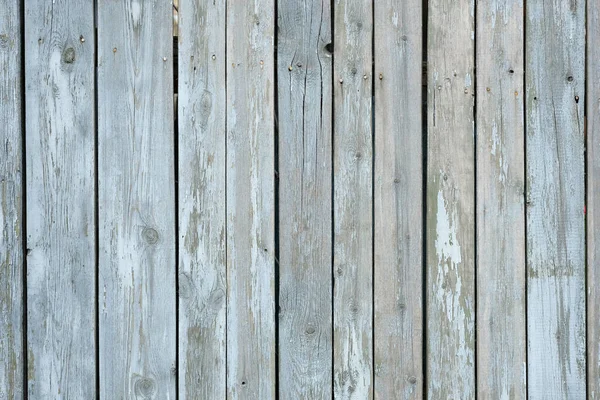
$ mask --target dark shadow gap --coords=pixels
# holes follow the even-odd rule
[[[474,225],[474,261],[473,259],[474,289],[473,295],[474,309],[473,331],[474,333],[473,351],[474,357],[474,388],[475,398],[478,398],[478,370],[477,343],[478,331],[477,327],[478,317],[478,292],[477,288],[478,274],[478,245],[477,240],[478,226],[477,207],[478,203],[477,166],[477,101],[478,99],[477,84],[477,1],[475,1],[473,7],[473,86],[474,90],[473,105],[473,153],[474,167],[473,172],[474,176],[473,183],[474,193],[473,191],[474,201],[473,205]]]
[[[524,245],[525,253],[524,301],[525,305],[525,361],[526,365],[525,370],[525,386],[526,398],[529,399],[529,379],[528,374],[529,370],[528,357],[528,280],[528,240],[527,217],[528,195],[527,156],[527,109],[526,105],[527,97],[527,84],[526,80],[527,62],[527,49],[526,45],[527,31],[527,14],[526,12],[527,0],[523,0],[523,36],[522,40],[523,62],[523,78],[522,82],[523,86],[523,155],[524,200],[523,202],[524,230],[524,235],[525,241]]]
[[[273,0],[274,4],[274,68],[274,149],[274,226],[274,262],[275,310],[274,308],[275,316],[275,387],[276,398],[279,399],[279,377],[280,355],[279,349],[280,343],[279,327],[280,303],[280,267],[279,262],[280,248],[279,231],[280,233],[279,204],[279,142],[278,117],[279,116],[278,97],[278,0]]]
[[[172,31],[173,43],[172,55],[173,63],[173,95],[172,100],[173,104],[174,138],[174,201],[175,247],[175,314],[176,318],[175,331],[175,363],[174,367],[175,375],[175,399],[179,399],[179,301],[179,295],[180,291],[179,280],[179,264],[180,260],[179,247],[179,154],[178,96],[178,37],[175,33],[175,29],[179,30],[178,26],[175,22],[175,18],[173,18],[173,27]],[[176,12],[179,19],[179,11],[173,3],[174,12]]]
[[[225,130],[223,139],[224,141],[224,156],[225,160],[224,171],[224,177],[225,181],[224,188],[224,224],[225,236],[224,234],[225,264],[224,268],[225,274],[225,286],[227,294],[229,286],[228,255],[228,237],[229,233],[228,228],[228,153],[228,145],[227,141],[228,133],[228,81],[227,67],[228,63],[228,45],[227,40],[228,14],[228,0],[225,0],[224,20],[224,64],[223,62],[225,84],[224,91],[225,98],[224,123]],[[229,297],[226,293],[225,300],[225,328],[224,332],[225,340],[225,391],[224,396],[227,397],[228,393],[228,372],[229,368],[228,363],[228,334],[229,310]]]
[[[584,84],[583,107],[584,130],[583,134],[584,158],[584,250],[584,286],[585,290],[584,301],[586,341],[585,352],[585,368],[586,396],[589,388],[589,354],[588,350],[589,346],[588,328],[589,324],[588,315],[588,254],[587,250],[588,246],[588,229],[589,229],[587,217],[588,199],[588,181],[587,177],[588,171],[587,132],[587,110],[589,97],[588,96],[588,39],[587,35],[588,19],[588,0],[584,0],[584,13],[585,17],[584,26],[585,37],[584,58]]]
[[[331,150],[331,209],[331,266],[330,270],[331,274],[330,280],[331,284],[331,374],[331,398],[335,399],[335,321],[334,317],[335,313],[335,277],[334,273],[335,259],[335,213],[334,209],[335,201],[335,131],[335,51],[335,4],[334,0],[330,0],[330,42],[326,47],[331,56]]]
[[[20,79],[21,93],[21,169],[21,185],[22,197],[21,201],[22,231],[22,283],[22,345],[23,373],[22,378],[23,392],[24,400],[28,399],[28,347],[27,332],[28,328],[27,317],[28,306],[27,297],[27,259],[28,255],[27,246],[27,210],[26,165],[26,92],[25,65],[26,65],[25,48],[25,1],[21,1],[20,6],[20,39],[21,43],[20,50],[21,75]]]
[[[371,90],[372,106],[371,110],[372,122],[372,161],[371,170],[372,168],[371,185],[372,206],[371,215],[371,236],[372,240],[371,247],[372,288],[371,299],[372,327],[371,325],[372,335],[372,364],[371,373],[373,396],[375,396],[375,336],[375,249],[375,165],[376,149],[375,142],[376,128],[375,105],[375,62],[375,0],[373,0],[371,12],[372,25],[371,38],[372,58],[371,81]]]
[[[428,25],[428,0],[422,0],[422,7],[422,86],[421,99],[422,105],[421,114],[422,136],[422,234],[422,269],[421,273],[422,277],[422,377],[422,386],[423,398],[427,398],[427,294],[427,234],[427,166],[428,127],[427,108],[427,87],[428,83],[427,72],[427,49],[428,33],[427,29]]]
[[[95,320],[95,336],[96,380],[96,395],[99,400],[100,396],[100,389],[101,385],[100,378],[100,317],[99,278],[99,270],[100,266],[99,261],[100,250],[99,229],[99,162],[98,158],[99,150],[98,146],[99,142],[99,131],[98,126],[99,122],[98,111],[98,31],[97,25],[98,21],[98,1],[94,0],[93,4],[94,18],[93,24],[94,34],[94,108],[94,189],[94,207],[95,213],[94,217],[95,229]]]

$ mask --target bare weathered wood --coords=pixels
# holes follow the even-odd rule
[[[372,175],[373,171],[372,112],[372,5],[370,0],[351,1],[335,0],[334,11],[334,43],[335,47],[334,68],[334,296],[334,397],[341,399],[357,398],[368,399],[373,397],[372,281],[373,275]]]
[[[21,37],[23,22],[19,3],[12,0],[0,0],[0,104],[0,190],[0,361],[0,399],[22,399],[24,386],[23,365],[24,360],[23,343],[23,256],[23,223],[22,200],[23,196],[22,153],[22,87],[21,83],[22,73],[21,59],[23,48]]]
[[[232,399],[274,399],[276,375],[275,362],[275,263],[274,220],[275,216],[274,169],[274,0],[231,1],[227,7],[227,236],[227,398]]]
[[[179,88],[178,92],[179,206],[179,366],[179,397],[183,399],[224,399],[226,395],[226,275],[225,252],[225,139],[225,2],[199,2],[195,0],[181,0],[178,9],[178,50]]]
[[[279,334],[279,397],[283,399],[323,399],[332,397],[332,279],[331,274],[332,260],[332,57],[326,47],[331,41],[331,16],[329,0],[307,0],[295,2],[280,0],[278,10],[278,56],[279,198],[280,323]]]
[[[587,105],[587,122],[584,133],[586,135],[587,169],[587,214],[586,219],[587,243],[587,369],[587,388],[588,398],[592,400],[600,400],[600,8],[597,2],[587,1]]]
[[[95,206],[94,167],[95,163],[94,50],[93,2],[73,0],[38,1],[26,0],[25,7],[26,150],[27,234],[27,318],[28,396],[33,399],[50,398],[96,398],[95,293]]]
[[[173,118],[172,5],[170,1],[143,1],[98,1],[98,128],[99,254],[99,289],[100,391],[103,396],[113,398],[142,398],[171,399],[175,398],[176,297],[174,145]]]
[[[474,276],[475,268],[474,115],[474,0],[432,0],[429,4],[428,39],[428,118],[426,254],[427,302],[426,312],[427,318],[426,352],[427,364],[427,396],[434,399],[471,399],[475,397],[475,331]]]
[[[527,255],[527,290],[528,392],[531,399],[565,399],[586,398],[585,313],[584,137],[585,27],[585,3],[574,1],[549,4],[542,0],[527,2],[526,15],[526,103]]]
[[[480,398],[491,399],[526,398],[526,367],[525,264],[525,222],[524,187],[525,183],[524,146],[524,21],[522,0],[478,2],[477,13],[477,133],[476,148],[477,170],[477,311],[477,393]]]
[[[387,0],[375,2],[375,149],[374,258],[375,366],[375,397],[379,399],[421,399],[423,395],[423,373],[422,356],[423,334],[423,291],[422,254],[423,250],[422,211],[422,85],[422,0],[401,1]]]

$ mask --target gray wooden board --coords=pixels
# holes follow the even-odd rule
[[[584,128],[585,34],[585,3],[577,1],[557,2],[551,7],[542,0],[527,2],[526,17],[526,124],[527,238],[527,293],[528,393],[530,399],[574,399],[585,398],[586,389],[585,306]]]
[[[227,186],[226,194],[227,204],[227,398],[232,399],[274,399],[276,375],[275,364],[275,260],[274,221],[275,217],[274,168],[274,67],[274,0],[250,0],[229,3],[227,7]]]
[[[27,317],[28,397],[32,399],[55,398],[96,398],[95,315],[95,198],[94,167],[95,163],[94,50],[93,1],[59,0],[51,1],[25,0],[25,31],[26,126],[27,260]]]
[[[21,41],[22,17],[19,3],[12,0],[0,0],[0,103],[0,197],[0,361],[0,399],[22,399],[24,386],[23,367],[24,356],[22,347],[23,307],[23,224],[22,201],[23,196],[22,153],[22,89],[21,85],[22,71],[21,59],[23,48]]]
[[[372,223],[372,179],[373,167],[372,117],[372,5],[370,0],[353,1],[335,0],[334,11],[334,169],[334,280],[334,398],[339,399],[359,398],[364,399],[373,398],[372,275],[373,270],[372,249],[373,228]]]
[[[170,1],[126,1],[98,2],[98,128],[99,254],[99,286],[100,394],[110,398],[147,398],[166,399],[175,397],[176,350],[176,296],[174,144],[173,120],[172,5]]]
[[[379,399],[419,399],[423,397],[423,372],[422,357],[423,335],[423,290],[422,253],[423,249],[422,210],[422,90],[421,86],[422,70],[422,0],[413,0],[401,2],[386,0],[375,2],[375,124],[374,261],[375,361],[375,397]]]
[[[429,4],[428,39],[428,101],[427,198],[426,243],[427,317],[426,330],[427,394],[429,398],[438,399],[454,398],[471,399],[475,397],[475,306],[474,301],[475,239],[474,102],[474,0],[432,0]]]
[[[225,250],[225,138],[225,2],[198,2],[194,0],[180,0],[178,11],[178,88],[179,215],[179,397],[183,399],[224,399],[226,394],[226,273]]]
[[[477,392],[479,397],[488,399],[515,398],[526,398],[526,382],[525,235],[524,96],[524,9],[522,0],[494,1],[477,3],[477,136],[476,145],[477,173],[477,346]]]
[[[332,280],[331,276],[332,258],[332,58],[325,46],[331,42],[331,14],[329,0],[307,0],[296,2],[280,0],[278,8],[278,66],[279,198],[279,241],[280,289],[279,334],[279,397],[283,399],[323,399],[332,397]]]
[[[592,400],[600,400],[600,9],[597,2],[587,1],[587,7],[587,114],[587,123],[585,129],[587,133],[586,149],[587,153],[587,227],[587,327],[587,388],[588,398]]]

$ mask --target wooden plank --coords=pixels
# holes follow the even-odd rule
[[[471,399],[475,397],[475,332],[474,275],[475,269],[474,114],[474,0],[432,0],[429,4],[428,39],[428,123],[426,253],[427,294],[426,299],[427,331],[426,340],[427,394],[429,398],[440,399],[452,398]]]
[[[526,17],[526,91],[527,251],[527,294],[528,392],[531,399],[545,398],[560,399],[584,398],[586,390],[585,315],[584,134],[585,34],[585,2],[557,2],[551,7],[541,0],[527,2]]]
[[[243,2],[230,2],[227,7],[227,237],[227,398],[232,399],[275,399],[276,372],[275,367],[275,252],[274,229],[275,216],[274,169],[274,28],[274,0],[250,0]]]
[[[523,1],[495,1],[478,3],[476,40],[477,46],[477,133],[476,148],[477,170],[477,322],[477,392],[479,397],[493,399],[526,398],[526,290],[525,224],[524,107],[524,32]]]
[[[373,275],[372,175],[373,170],[372,115],[372,4],[370,0],[352,1],[336,0],[334,8],[334,42],[335,46],[334,69],[334,284],[334,397],[342,399],[355,398],[367,399],[373,397],[372,279]]]
[[[586,217],[587,245],[587,385],[588,398],[592,400],[600,400],[600,8],[596,2],[587,2],[587,84],[586,123],[584,136],[587,130],[586,146],[587,158],[587,213]]]
[[[423,335],[423,275],[422,255],[423,251],[422,208],[422,85],[422,0],[399,1],[386,0],[375,2],[375,153],[374,256],[375,360],[375,397],[379,399],[421,399],[423,395],[423,372],[422,357]]]
[[[198,2],[194,0],[181,0],[178,9],[178,72],[179,202],[179,371],[179,398],[224,399],[226,395],[226,271],[225,248],[225,168],[226,164],[225,143],[225,2]]]
[[[172,33],[172,2],[155,0],[142,2],[131,0],[120,2],[98,2],[98,94],[99,130],[98,134],[99,196],[99,255],[100,393],[113,398],[175,398],[176,344],[176,296],[175,213]]]
[[[95,180],[94,39],[93,1],[68,0],[43,1],[26,0],[25,5],[26,146],[27,238],[27,318],[28,398],[96,398],[95,297]]]
[[[4,360],[0,364],[0,399],[22,399],[24,386],[23,367],[24,358],[23,345],[23,243],[23,223],[22,200],[23,196],[22,155],[23,148],[22,143],[22,67],[21,62],[23,47],[21,42],[22,16],[19,3],[11,0],[0,0],[0,57],[0,100],[3,104],[0,108],[0,203],[0,360]]]
[[[332,57],[326,47],[331,41],[331,6],[329,0],[307,0],[296,2],[278,0],[278,57],[279,197],[279,262],[280,267],[279,356],[279,397],[283,399],[322,399],[332,397],[332,349],[333,343],[332,320],[332,160]]]

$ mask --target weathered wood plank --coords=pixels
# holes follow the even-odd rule
[[[525,282],[526,276],[524,187],[525,183],[524,146],[524,19],[522,0],[495,0],[479,3],[477,9],[477,122],[476,158],[477,162],[477,311],[477,392],[479,397],[489,399],[526,398],[526,331]]]
[[[427,392],[429,398],[438,399],[454,398],[471,399],[475,397],[475,330],[474,279],[475,265],[474,118],[474,0],[432,0],[429,4],[428,39],[428,122],[426,254],[427,294],[426,298],[427,332],[426,338]]]
[[[274,0],[250,0],[242,2],[230,2],[227,7],[227,238],[227,398],[232,399],[275,399],[275,284],[274,275],[275,267],[274,214],[275,206],[274,179],[274,4]]]
[[[326,47],[331,41],[331,11],[330,0],[305,0],[297,2],[279,0],[278,13],[278,56],[279,198],[280,323],[279,338],[279,397],[283,399],[323,399],[332,397],[332,350],[333,342],[332,319],[332,159],[332,57]]]
[[[181,0],[178,9],[178,72],[179,198],[179,345],[179,397],[183,399],[224,399],[226,395],[226,331],[225,188],[225,117],[225,2],[199,2],[195,0]]]
[[[125,1],[98,2],[98,111],[99,115],[98,150],[99,180],[99,287],[100,393],[113,398],[151,398],[171,399],[175,397],[176,299],[174,144],[173,122],[172,5],[170,1]]]
[[[374,256],[375,364],[375,397],[379,399],[421,399],[423,395],[423,368],[422,361],[423,329],[422,214],[422,89],[422,0],[396,1],[375,1],[375,151]]]
[[[547,3],[541,0],[527,2],[526,17],[526,98],[527,244],[527,288],[528,390],[530,399],[552,398],[561,399],[584,398],[586,390],[585,317],[584,134],[585,24],[585,3],[576,1]]]
[[[335,0],[334,13],[334,42],[335,46],[334,67],[334,303],[334,397],[341,399],[358,398],[365,399],[373,397],[372,279],[373,275],[372,177],[373,169],[372,113],[372,4],[370,0],[351,1]]]
[[[587,219],[586,223],[587,239],[587,366],[587,388],[588,398],[592,400],[600,400],[600,8],[597,2],[589,1],[587,5],[587,102],[586,125],[584,135],[587,130],[586,146],[587,158]],[[580,94],[580,99],[584,97]]]
[[[0,103],[0,162],[0,361],[0,399],[22,399],[24,386],[23,367],[24,356],[23,347],[23,271],[23,224],[22,201],[23,196],[22,155],[22,89],[21,85],[22,71],[21,59],[23,48],[21,41],[22,17],[19,3],[12,0],[0,0]]]
[[[26,0],[25,11],[26,146],[27,238],[27,317],[28,395],[31,399],[52,398],[96,398],[95,293],[95,200],[94,167],[95,163],[94,56],[93,1],[59,0],[51,1]]]

